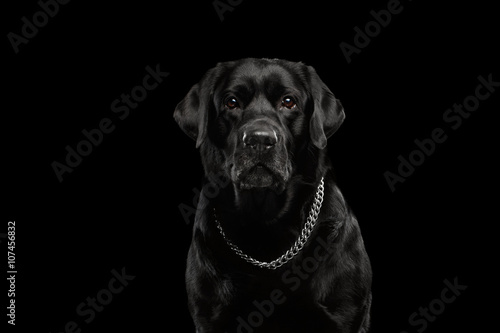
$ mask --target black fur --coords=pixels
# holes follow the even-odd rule
[[[371,291],[371,268],[356,219],[347,206],[334,180],[325,149],[328,138],[338,129],[344,118],[344,109],[312,68],[303,64],[275,59],[244,59],[219,64],[208,72],[177,106],[174,117],[185,133],[195,140],[200,151],[205,172],[206,189],[217,189],[218,194],[204,193],[200,196],[187,263],[186,280],[190,310],[198,333],[219,332],[348,332],[355,333],[368,331],[370,319]],[[243,252],[260,261],[273,261],[293,245],[305,223],[321,176],[325,178],[325,195],[315,230],[301,252],[289,262],[276,270],[256,267],[237,256],[228,246],[216,227],[214,211],[226,234]],[[289,110],[283,101],[289,96],[297,104]],[[247,139],[254,133],[260,145]]]

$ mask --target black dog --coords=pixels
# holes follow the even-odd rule
[[[203,77],[177,106],[174,117],[183,131],[195,141],[200,150],[207,184],[199,201],[187,263],[186,280],[190,310],[198,333],[217,332],[243,333],[260,332],[357,332],[367,332],[369,327],[371,298],[371,266],[365,250],[358,223],[346,204],[334,180],[326,152],[327,139],[339,128],[345,116],[342,106],[312,68],[303,64],[275,59],[244,59],[239,61],[220,63]],[[219,191],[217,195],[204,191],[215,188]]]

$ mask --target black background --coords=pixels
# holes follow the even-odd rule
[[[172,119],[173,110],[192,85],[217,62],[247,57],[283,58],[312,65],[345,107],[347,120],[329,142],[328,147],[342,191],[357,216],[374,270],[371,332],[418,332],[408,321],[409,316],[441,295],[445,279],[469,286],[434,322],[429,322],[426,332],[484,331],[495,326],[498,258],[495,254],[498,188],[496,183],[497,119],[499,92],[494,93],[454,131],[442,118],[445,111],[474,93],[480,75],[499,81],[498,18],[493,5],[477,2],[401,1],[402,10],[348,64],[339,46],[342,41],[353,45],[356,25],[362,29],[373,19],[369,12],[386,9],[388,1],[355,2],[339,1],[244,1],[220,20],[210,0],[200,1],[71,2],[60,6],[58,13],[15,53],[6,35],[11,31],[20,35],[23,15],[30,19],[41,7],[34,1],[3,5],[4,96],[2,100],[2,148],[3,189],[1,232],[6,232],[8,220],[16,220],[16,331],[61,332],[68,321],[75,321],[83,332],[159,331],[195,332],[187,309],[184,282],[185,259],[190,241],[192,224],[185,223],[178,204],[192,205],[193,188],[199,188],[203,169],[193,141],[183,134]],[[74,148],[84,138],[81,131],[96,128],[102,118],[110,118],[116,127],[60,184],[50,164],[55,161],[64,163],[66,144]],[[399,155],[406,157],[417,148],[413,140],[430,138],[433,129],[441,127],[448,138],[392,193],[383,175],[387,171],[397,173]],[[124,121],[110,110],[111,102],[141,83],[147,66],[171,73]],[[78,305],[108,286],[112,269],[122,270],[136,277],[88,324],[74,311]],[[6,311],[8,285],[3,283],[2,308]],[[6,241],[2,238],[2,251],[6,252]]]

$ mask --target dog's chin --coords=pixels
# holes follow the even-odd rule
[[[254,190],[271,190],[279,194],[284,190],[286,181],[283,176],[279,173],[273,171],[262,165],[256,165],[248,170],[247,172],[241,173],[235,183],[239,189],[243,191]]]

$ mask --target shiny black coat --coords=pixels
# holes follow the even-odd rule
[[[186,281],[190,310],[198,333],[217,332],[348,332],[355,333],[368,331],[370,319],[371,291],[371,265],[365,249],[357,220],[347,206],[335,182],[326,152],[327,139],[337,130],[345,117],[342,106],[312,68],[303,64],[274,59],[244,59],[239,61],[219,64],[208,72],[178,105],[174,116],[183,131],[197,141],[205,171],[205,181],[198,205],[193,231],[193,237],[187,260]],[[323,202],[315,228],[302,250],[291,260],[275,270],[257,267],[245,261],[232,250],[217,228],[216,219],[220,222],[226,236],[246,254],[260,261],[272,261],[290,249],[299,236],[310,211],[318,185],[323,176],[325,181]]]

